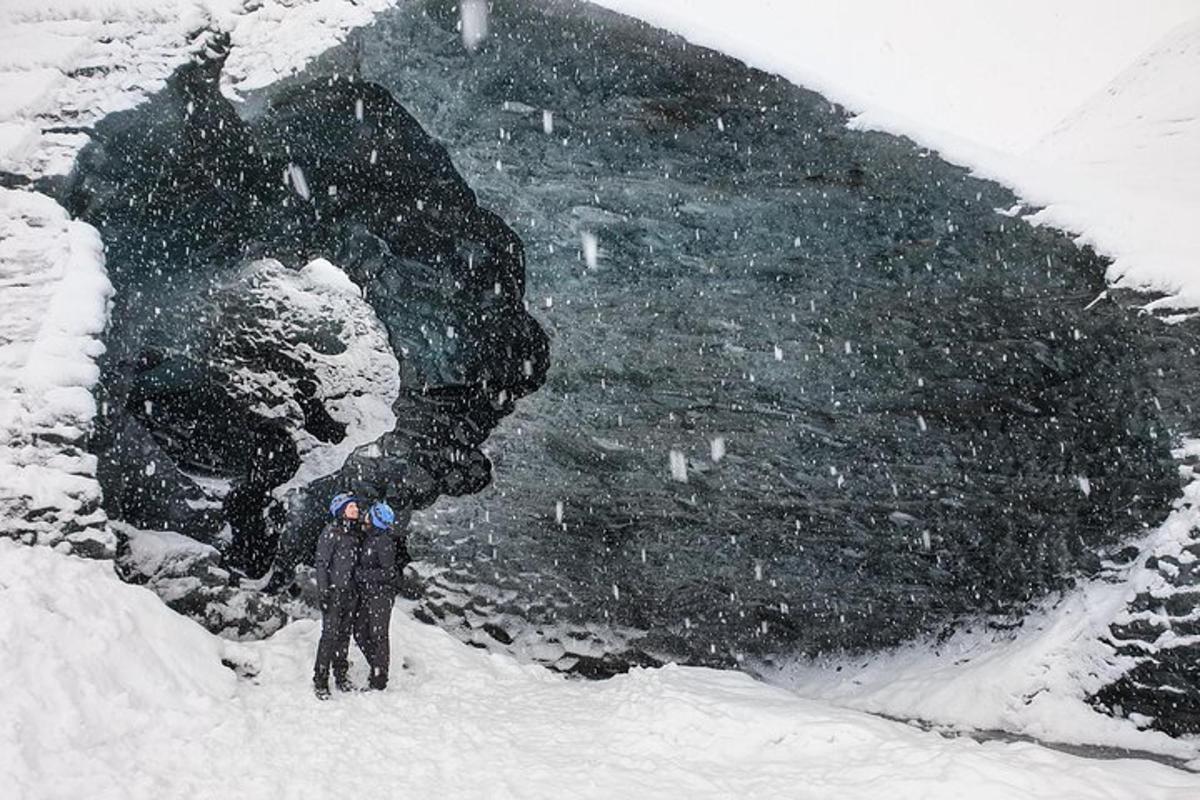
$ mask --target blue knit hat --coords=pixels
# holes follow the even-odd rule
[[[391,507],[385,502],[380,501],[376,503],[370,508],[369,515],[370,520],[373,526],[377,528],[387,530],[395,521],[395,514]]]
[[[330,503],[329,508],[331,515],[335,518],[340,518],[347,505],[354,502],[357,502],[357,498],[351,493],[344,492],[338,494],[333,497]]]

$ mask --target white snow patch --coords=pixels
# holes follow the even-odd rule
[[[129,552],[128,561],[135,566],[138,573],[145,576],[154,576],[178,562],[189,563],[219,555],[214,547],[201,543],[190,537],[170,531],[141,530],[119,522],[114,522],[110,525],[125,536]]]

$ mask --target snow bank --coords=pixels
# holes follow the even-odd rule
[[[1048,207],[1033,219],[1081,234],[1082,240],[1114,259],[1108,278],[1123,285],[1150,288],[1177,295],[1173,305],[1200,306],[1200,169],[1200,6],[1191,0],[1164,0],[1147,6],[1112,0],[1059,0],[1051,5],[1033,0],[986,4],[938,0],[850,0],[838,3],[786,0],[591,0],[681,34],[692,42],[722,51],[819,92],[857,113],[854,125],[900,133],[1017,190],[1032,205]]]
[[[0,536],[31,536],[48,545],[89,535],[105,549],[99,487],[95,479],[95,458],[84,450],[82,440],[96,411],[90,390],[99,378],[94,359],[104,350],[98,338],[103,332],[111,287],[103,267],[103,246],[94,228],[70,220],[66,212],[46,196],[0,188],[0,369]]]
[[[1124,612],[1129,598],[1127,584],[1096,582],[1025,618],[1018,632],[1006,635],[987,630],[958,631],[945,641],[915,641],[889,653],[859,659],[829,658],[797,662],[763,672],[764,678],[804,696],[898,718],[920,720],[957,729],[1014,732],[1047,741],[1141,750],[1193,761],[1200,755],[1200,743],[1175,739],[1156,731],[1140,731],[1131,720],[1103,715],[1085,702],[1085,696],[1121,676],[1121,669],[1104,640],[1110,624]]]
[[[798,697],[735,672],[671,667],[632,673],[603,683],[572,681],[538,668],[464,646],[448,634],[398,613],[393,617],[394,683],[386,693],[339,695],[323,704],[310,695],[311,664],[319,627],[311,620],[294,623],[266,642],[225,644],[165,608],[149,591],[119,583],[106,566],[0,541],[0,682],[5,688],[5,714],[0,719],[0,773],[10,776],[6,796],[41,798],[292,797],[613,798],[879,798],[1074,798],[1131,797],[1182,800],[1200,793],[1200,777],[1147,761],[1092,761],[1030,745],[955,739]],[[222,656],[249,678],[238,681],[221,663]],[[361,683],[365,670],[355,652],[352,676]]]
[[[162,776],[151,778],[144,771],[166,752],[181,746],[185,735],[196,735],[210,728],[237,687],[233,672],[222,666],[219,642],[194,623],[172,612],[150,591],[121,583],[108,563],[64,557],[47,549],[25,547],[0,539],[0,682],[3,686],[3,712],[0,716],[0,775],[6,775],[4,795],[17,798],[118,797],[140,786],[143,795],[158,782],[160,797],[174,794],[162,791]]]

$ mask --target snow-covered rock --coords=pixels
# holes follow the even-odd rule
[[[113,521],[112,526],[119,540],[116,561],[117,571],[125,582],[145,586],[157,594],[169,608],[198,622],[210,631],[229,639],[260,639],[275,633],[290,619],[280,597],[263,593],[251,585],[242,585],[238,578],[222,567],[221,555],[215,548],[174,532],[141,530]]]
[[[0,366],[0,535],[39,543],[65,546],[93,556],[111,555],[112,539],[105,531],[95,457],[86,451],[84,442],[97,407],[90,391],[100,376],[94,360],[104,350],[100,342],[111,287],[103,269],[103,244],[93,228],[69,218],[65,210],[49,198],[36,193],[0,188]]]

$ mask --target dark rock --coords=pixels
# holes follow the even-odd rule
[[[524,256],[521,242],[499,218],[480,207],[442,148],[380,87],[352,81],[325,79],[281,93],[250,125],[242,121],[217,90],[220,61],[181,68],[162,92],[136,111],[111,115],[97,126],[95,143],[83,152],[67,196],[68,206],[105,236],[110,274],[117,289],[99,390],[103,411],[93,443],[109,514],[139,526],[179,530],[222,547],[229,562],[247,575],[262,575],[276,562],[277,584],[287,583],[293,566],[308,557],[331,493],[349,487],[423,507],[441,495],[477,492],[491,480],[490,463],[478,447],[518,398],[538,387],[547,367],[547,338],[523,308]],[[348,423],[380,424],[345,410],[354,396],[374,392],[397,419],[376,431],[373,444],[340,455],[340,465],[305,467],[310,454],[347,438]],[[320,256],[333,260],[362,291],[335,303],[322,286],[306,285],[302,267]],[[354,347],[375,356],[374,366],[346,357],[341,371],[321,367]],[[383,335],[371,341],[372,327],[355,324],[367,317]]]
[[[119,542],[116,555],[116,568],[124,581],[146,586],[160,596],[169,607],[199,622],[212,632],[231,639],[259,639],[273,634],[290,619],[279,598],[240,586],[235,578],[220,566],[221,556],[216,549],[181,535],[168,532],[142,531],[126,525],[115,524]]]

